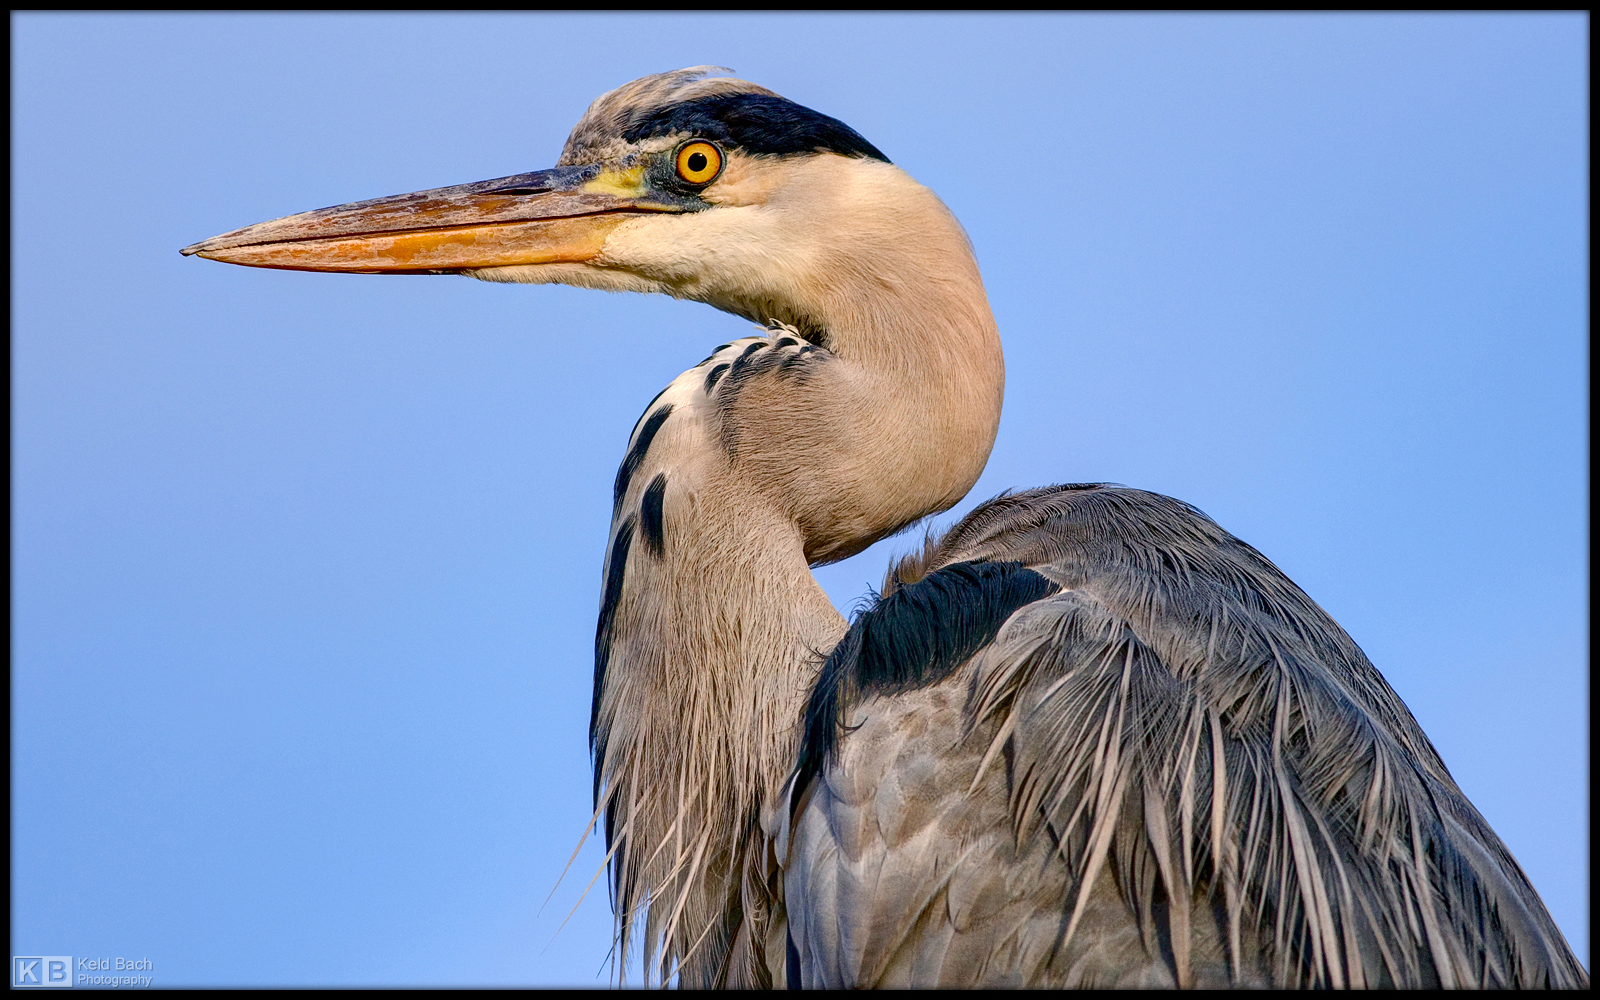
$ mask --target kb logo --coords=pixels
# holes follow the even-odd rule
[[[13,975],[11,984],[13,988],[62,987],[73,987],[72,968],[73,958],[66,956],[43,956],[39,957],[13,957]]]

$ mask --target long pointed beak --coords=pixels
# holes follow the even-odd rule
[[[639,167],[624,170],[588,165],[565,167],[325,208],[260,223],[183,248],[181,253],[242,265],[285,269],[366,273],[445,273],[499,266],[590,260],[600,252],[609,233],[622,222],[645,213],[693,211],[691,205],[652,195]]]

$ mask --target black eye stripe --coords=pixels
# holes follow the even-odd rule
[[[756,94],[732,94],[703,98],[658,108],[639,116],[624,130],[622,138],[629,143],[660,135],[688,134],[719,143],[724,149],[737,148],[754,155],[782,155],[828,152],[889,162],[886,156],[847,124],[782,98]]]

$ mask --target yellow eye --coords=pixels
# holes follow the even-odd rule
[[[720,150],[713,144],[703,141],[694,141],[686,144],[677,151],[676,158],[676,172],[681,179],[692,184],[704,184],[715,178],[722,168],[723,160]]]

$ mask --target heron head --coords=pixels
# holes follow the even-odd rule
[[[745,81],[715,75],[707,66],[643,77],[598,98],[574,128],[555,168],[320,209],[251,226],[187,247],[182,253],[258,267],[362,273],[462,273],[485,279],[654,292],[695,299],[759,322],[780,321],[814,334],[860,303],[848,286],[853,279],[898,280],[919,269],[886,265],[884,258],[903,254],[920,239],[916,217],[930,210],[945,229],[961,230],[940,202],[849,126]]]

